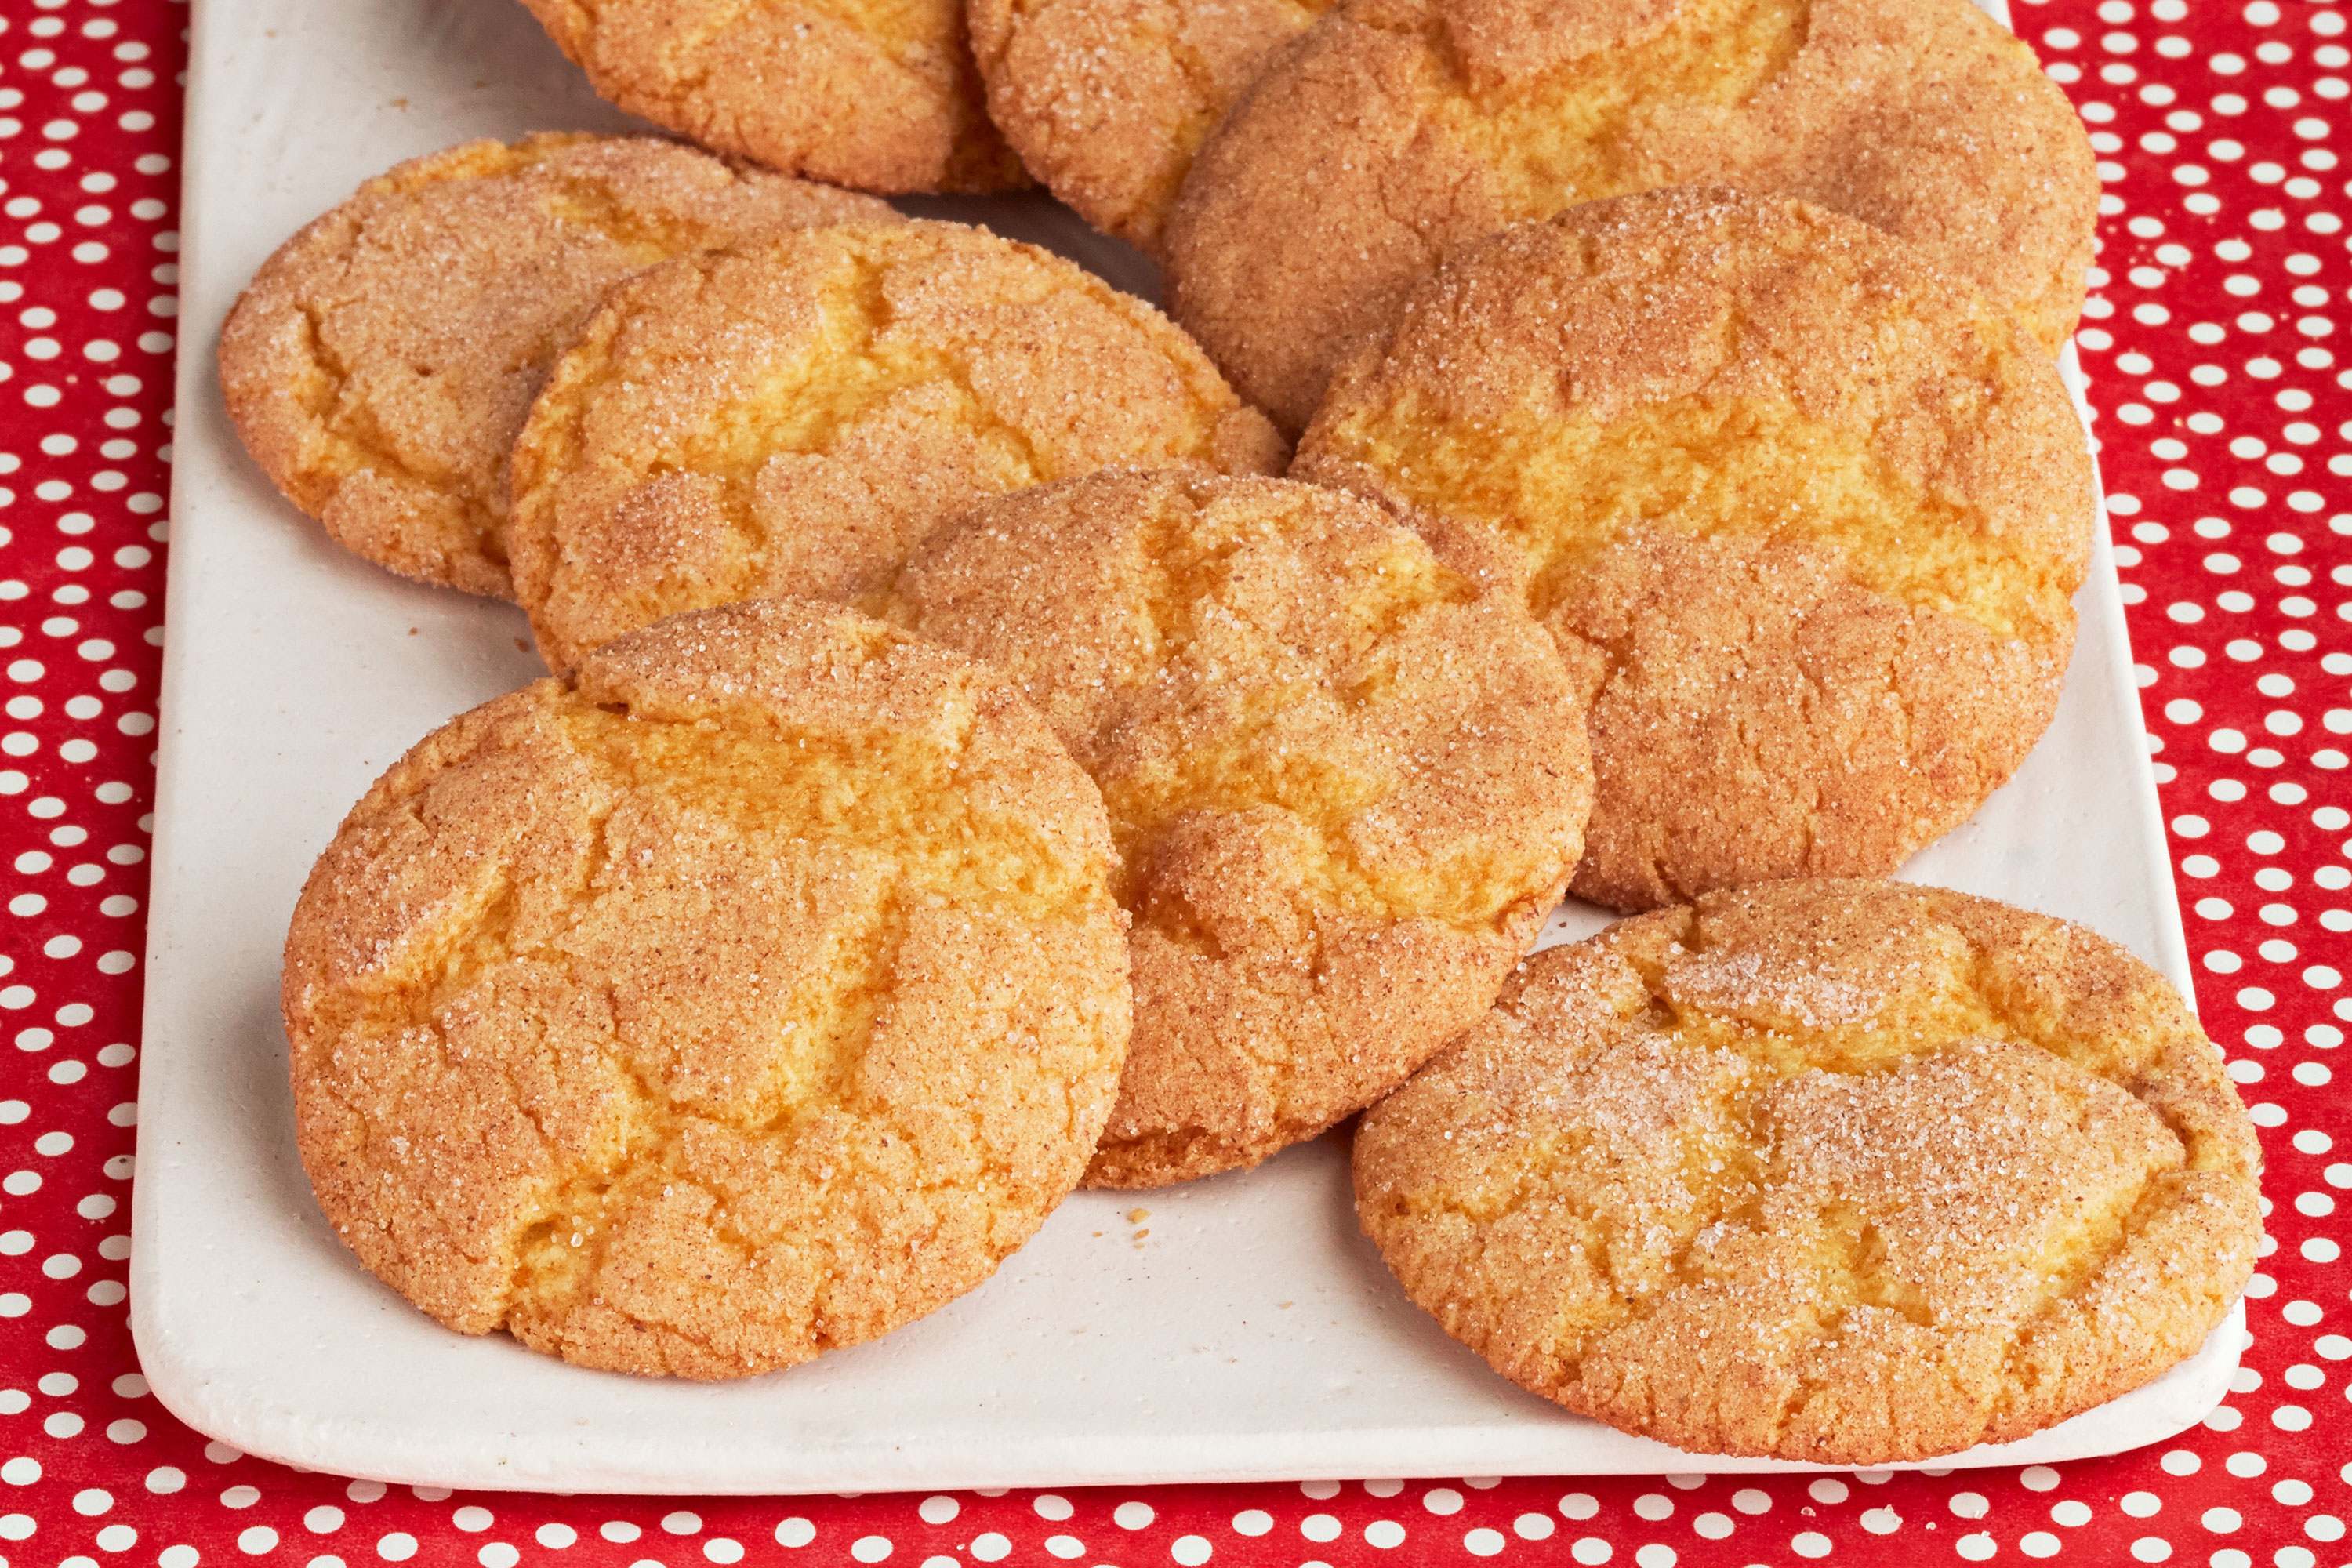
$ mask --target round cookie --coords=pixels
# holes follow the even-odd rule
[[[684,609],[776,594],[871,603],[929,530],[981,498],[1108,467],[1193,462],[1230,472],[1277,472],[1287,450],[1262,416],[1242,405],[1193,343],[1150,307],[1045,251],[952,224],[910,223],[893,226],[801,231],[737,252],[682,259],[616,288],[554,370],[514,451],[512,546],[517,589],[550,666],[562,670],[602,640]]]
[[[524,5],[607,101],[715,149],[750,158],[786,172],[884,194],[998,192],[1021,187],[1027,177],[987,116],[959,0],[827,5],[788,0],[521,0]]]
[[[1510,1380],[1579,1413],[1688,1450],[1856,1466],[1919,1460],[2023,1436],[2144,1384],[2197,1350],[2246,1284],[2259,1245],[2258,1145],[2218,1052],[2161,976],[2087,929],[1965,895],[1881,882],[1768,884],[1643,917],[1528,961],[1487,1018],[1361,1121],[1353,1157],[1360,1218],[1411,1298]]]
[[[2093,152],[2063,92],[2041,74],[2029,49],[1964,0],[1349,0],[1265,68],[1200,153],[1167,227],[1172,310],[1250,399],[1294,431],[1312,416],[1328,376],[1359,338],[1380,328],[1415,281],[1458,246],[1510,223],[1548,216],[1579,202],[1685,183],[1721,183],[1804,198],[1898,234],[2025,322],[2053,352],[2071,331],[2083,300],[2099,187]]]
[[[992,117],[1031,172],[1092,226],[1150,251],[1158,250],[1163,224],[1194,154],[1276,47],[1310,26],[1333,0],[970,0],[968,17]]]
[[[1589,698],[1598,795],[1574,891],[1620,910],[1641,910],[1720,888],[1785,876],[1883,874],[1968,817],[2014,770],[2050,721],[2074,640],[2073,594],[2085,573],[2095,503],[2086,446],[2054,364],[2021,329],[1870,226],[1790,200],[1694,188],[1598,202],[1492,237],[1444,267],[1340,374],[1299,452],[1297,476],[1358,489],[1407,510],[1453,562],[1516,586],[1555,636]]]
[[[1033,709],[996,673],[843,610],[774,601],[679,617],[591,655],[572,682],[546,679],[464,714],[421,742],[355,805],[310,877],[289,931],[282,987],[300,1152],[325,1215],[370,1270],[448,1327],[474,1334],[503,1329],[530,1347],[602,1369],[719,1379],[781,1367],[887,1332],[981,1283],[1080,1179],[1111,1104],[1130,1021],[1123,916],[1109,894],[1112,847],[1099,797]]]
[[[661,259],[813,224],[896,221],[883,203],[728,162],[661,139],[540,134],[511,144],[474,142],[397,166],[292,237],[260,269],[223,327],[217,363],[229,412],[245,444],[278,489],[348,549],[404,575],[496,597],[511,596],[503,536],[507,456],[553,355],[613,283]]]
[[[993,500],[930,538],[902,575],[889,613],[905,626],[998,667],[1035,703],[1103,792],[1121,860],[1117,892],[1130,914],[1135,1030],[1118,1100],[1088,1177],[1092,1185],[1151,1186],[1250,1164],[1326,1129],[1390,1090],[1484,1010],[1555,902],[1577,855],[1591,789],[1582,725],[1557,653],[1511,595],[1482,592],[1378,507],[1315,486],[1168,471],[1098,475]]]

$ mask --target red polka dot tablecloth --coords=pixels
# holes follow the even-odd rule
[[[1461,1480],[681,1502],[443,1492],[299,1473],[208,1442],[158,1408],[139,1374],[125,1313],[144,890],[169,473],[182,6],[172,0],[0,0],[0,1556],[8,1563],[556,1563],[1251,1564],[1509,1562],[1680,1565],[2032,1560],[2308,1568],[2350,1561],[2352,1272],[2339,1262],[2337,1198],[2352,1183],[2352,1119],[2332,1081],[2352,1003],[2342,975],[2352,941],[2352,366],[2338,329],[2352,324],[2347,9],[2309,0],[2040,0],[2020,5],[2021,25],[2091,126],[2105,186],[2101,255],[2079,343],[2092,381],[2135,647],[2206,1018],[2263,1131],[2270,1237],[2248,1300],[2250,1342],[2231,1397],[2195,1432],[2134,1455],[2048,1469],[1797,1478]]]

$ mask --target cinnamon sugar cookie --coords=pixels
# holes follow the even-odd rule
[[[894,226],[802,231],[733,253],[687,258],[617,288],[555,369],[513,454],[516,588],[551,666],[562,670],[598,642],[679,610],[773,594],[872,603],[929,531],[976,500],[1108,467],[1193,463],[1229,472],[1275,472],[1286,450],[1263,417],[1241,405],[1193,343],[1150,308],[1050,254],[958,225],[910,223]]]
[[[1090,1174],[1092,1184],[1146,1187],[1253,1163],[1326,1128],[1386,1092],[1482,1011],[1554,903],[1578,852],[1591,787],[1581,722],[1557,654],[1511,595],[1480,592],[1379,508],[1297,483],[1166,471],[1100,475],[1012,495],[977,507],[921,547],[898,583],[891,615],[919,634],[991,662],[1034,700],[1103,791],[1121,858],[1118,894],[1131,914],[1136,1027],[1118,1100]]]
[[[676,255],[814,224],[896,221],[883,203],[740,165],[662,139],[542,134],[510,144],[474,142],[397,166],[300,231],[265,264],[224,325],[217,358],[229,411],[245,443],[278,489],[353,552],[407,575],[489,596],[511,596],[503,536],[507,455],[555,352],[614,281]]]
[[[1439,259],[1478,236],[1584,201],[1673,184],[1709,181],[1801,197],[1898,234],[2021,320],[2053,351],[2072,331],[2083,297],[2098,191],[2094,155],[2068,102],[2022,44],[1963,0],[1349,0],[1261,74],[1198,156],[1168,226],[1172,309],[1248,397],[1294,430],[1310,418],[1329,372]]]
[[[803,0],[521,0],[602,97],[628,111],[721,151],[828,182],[888,194],[1003,191],[1026,184],[1021,166],[987,118],[959,0],[812,4]]]
[[[2196,1351],[2246,1285],[2260,1239],[2257,1142],[2216,1049],[2159,975],[2086,929],[1961,894],[1867,882],[1790,882],[1712,896],[1529,959],[1487,1018],[1362,1121],[1354,1152],[1359,1215],[1409,1295],[1507,1377],[1574,1411],[1689,1450],[1857,1466],[1917,1460],[2022,1436],[2140,1386]]]
[[[1687,188],[1591,204],[1471,247],[1433,278],[1341,374],[1299,451],[1297,476],[1360,489],[1407,510],[1451,563],[1515,586],[1557,638],[1590,702],[1598,795],[1575,892],[1629,910],[1772,877],[1885,873],[1964,819],[2013,771],[2049,722],[2071,650],[2095,509],[2086,445],[2053,363],[2018,327],[1870,226],[1787,199]]]
[[[967,14],[992,116],[1030,171],[1090,225],[1151,252],[1158,249],[1163,224],[1193,156],[1276,47],[1310,26],[1332,0],[971,0]]]
[[[546,679],[464,714],[419,743],[353,809],[309,879],[288,936],[283,994],[300,1152],[325,1215],[369,1269],[447,1326],[474,1334],[503,1329],[530,1347],[593,1367],[719,1379],[783,1366],[887,1332],[981,1283],[1080,1179],[1111,1103],[1129,1024],[1123,917],[1109,894],[1112,847],[1099,797],[1034,710],[997,674],[845,611],[774,602],[688,616],[605,647],[570,681]]]

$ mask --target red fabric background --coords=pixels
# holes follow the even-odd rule
[[[2145,699],[2208,1020],[2264,1130],[2272,1243],[2248,1303],[2252,1342],[2235,1394],[2200,1431],[2137,1454],[2053,1469],[1787,1479],[1490,1480],[681,1502],[415,1492],[296,1472],[213,1446],[162,1412],[138,1378],[124,1306],[143,901],[168,471],[182,8],[173,0],[0,0],[0,1556],[19,1563],[1251,1563],[1508,1561],[1667,1564],[2028,1558],[2300,1568],[2346,1560],[2347,1297],[2336,1207],[2352,1175],[2335,1146],[2352,1121],[2330,1081],[2352,1004],[2343,988],[2352,863],[2345,769],[2352,728],[2352,378],[2337,332],[2348,313],[2346,13],[2331,4],[2031,0],[2020,21],[2093,128],[2107,191],[2100,268],[2080,342],[2092,379]]]

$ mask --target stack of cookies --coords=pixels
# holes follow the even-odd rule
[[[523,0],[602,93],[688,141],[560,134],[463,146],[394,169],[286,242],[222,329],[220,372],[239,433],[283,494],[352,552],[409,577],[518,604],[551,674],[427,735],[349,813],[294,911],[283,976],[300,1152],[322,1208],[362,1264],[439,1321],[605,1369],[716,1379],[779,1369],[884,1333],[978,1286],[1077,1186],[1150,1187],[1240,1172],[1355,1117],[1358,1213],[1407,1293],[1507,1377],[1573,1410],[1693,1449],[1869,1465],[2023,1435],[2141,1384],[2197,1349],[2247,1279],[2260,1230],[2255,1142],[2216,1049],[2153,972],[2079,927],[1882,879],[1979,807],[2047,727],[2070,655],[2095,507],[2084,441],[2052,356],[2079,309],[2097,186],[2082,132],[2022,47],[1960,0],[970,0],[876,6]],[[878,195],[1006,191],[1032,180],[1166,266],[1173,319],[1053,255],[960,224],[904,218]],[[1579,946],[1527,952],[1565,892],[1635,916]]]

